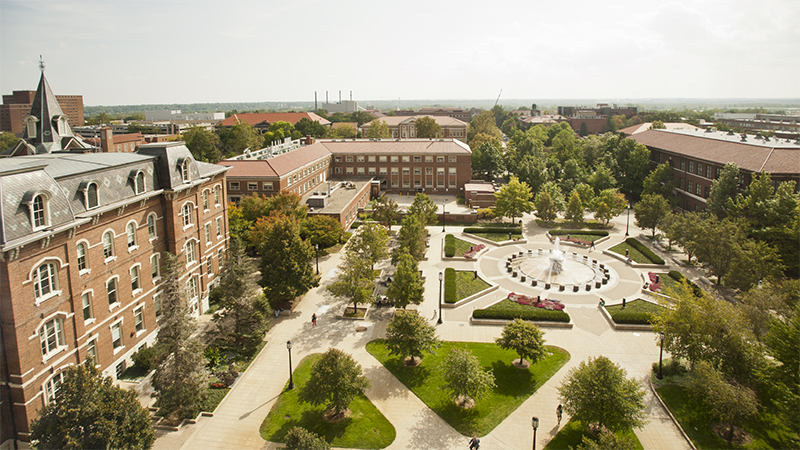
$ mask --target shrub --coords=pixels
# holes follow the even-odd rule
[[[651,314],[644,312],[619,311],[611,314],[612,318],[616,323],[621,324],[642,324],[649,325],[651,322]]]
[[[480,220],[490,220],[495,218],[496,216],[493,208],[483,208],[477,210],[477,218]]]
[[[447,234],[445,237],[445,244],[444,249],[446,257],[455,257],[455,237],[451,234]]]
[[[352,235],[354,233],[350,232],[346,232],[342,237],[341,239],[340,239],[342,243],[346,243]]]
[[[286,450],[327,450],[331,448],[329,443],[316,434],[300,427],[294,427],[286,434]]]
[[[665,376],[672,376],[685,374],[689,370],[676,358],[668,358],[663,360],[662,365],[662,374]],[[658,369],[659,365],[658,362],[653,362],[652,367],[653,373],[658,373]]]
[[[496,227],[472,227],[464,228],[463,232],[468,233],[509,233],[515,235],[521,235],[522,231],[518,228],[500,227]]]
[[[132,354],[131,358],[135,365],[148,372],[153,369],[155,363],[156,347],[145,347]]]
[[[362,223],[363,222],[357,221],[353,222],[353,223],[350,228],[353,229],[357,229]]]
[[[670,277],[679,282],[686,280],[689,285],[692,289],[694,293],[694,295],[699,297],[703,295],[703,290],[697,285],[691,281],[687,279],[682,273],[678,271],[673,270],[668,273]]]
[[[655,264],[664,265],[665,261],[648,248],[643,244],[634,238],[627,238],[625,241],[626,243],[637,250],[649,259]]]
[[[576,235],[590,235],[604,237],[609,235],[609,231],[599,230],[586,230],[564,229],[552,229],[548,231],[551,236],[564,236],[573,234]]]
[[[542,321],[561,322],[568,323],[570,319],[569,315],[563,311],[548,310],[539,308],[532,307],[528,310],[509,310],[497,308],[491,309],[477,309],[473,311],[473,317],[477,319],[497,319],[512,320],[517,318],[532,321]]]
[[[488,223],[477,223],[474,225],[478,227],[491,228],[520,228],[519,222],[503,222],[499,223],[495,222]]]
[[[457,294],[456,289],[456,274],[455,269],[451,268],[446,268],[444,276],[444,287],[445,291],[444,296],[445,303],[456,303]]]

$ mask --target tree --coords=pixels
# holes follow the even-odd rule
[[[367,138],[391,138],[391,133],[387,124],[383,121],[379,119],[375,119],[370,122],[367,131]]]
[[[759,404],[754,391],[735,382],[731,383],[725,380],[721,373],[716,370],[707,362],[701,360],[694,368],[688,387],[689,392],[696,398],[700,400],[709,414],[721,420],[728,425],[727,439],[730,444],[733,440],[735,425],[741,424],[747,419],[757,414]]]
[[[604,427],[600,427],[597,433],[597,441],[585,434],[583,435],[581,443],[574,450],[635,450],[637,447],[635,441],[631,437],[624,435],[618,435]]]
[[[585,137],[588,136],[588,129],[585,121],[584,120],[581,124],[579,134],[581,137]]]
[[[303,428],[295,426],[286,434],[286,450],[330,450],[331,448],[330,444],[315,433],[309,431]]]
[[[392,264],[396,264],[401,254],[405,251],[418,261],[423,260],[426,250],[426,242],[427,230],[420,219],[414,215],[410,215],[404,218],[400,229],[397,236],[398,246],[392,251]]]
[[[194,334],[196,330],[196,321],[191,315],[187,299],[186,286],[181,279],[185,265],[182,257],[166,252],[162,262],[161,300],[163,313],[159,323],[159,328],[157,337],[159,353],[156,359],[158,363],[152,379],[152,384],[158,396],[159,411],[162,416],[177,419],[196,417],[206,396],[207,374],[205,368],[205,359],[202,354],[202,344]]]
[[[587,182],[594,190],[598,195],[601,191],[613,188],[617,184],[610,170],[606,166],[606,165],[602,163],[597,166],[595,170],[587,179]]]
[[[344,235],[344,231],[340,221],[330,216],[314,215],[305,219],[302,223],[301,232],[301,236],[313,245],[318,245],[322,248],[330,247],[337,244]]]
[[[723,168],[719,177],[713,181],[707,202],[707,209],[721,220],[728,216],[728,202],[733,200],[738,190],[740,180],[738,167],[735,163],[729,162]]]
[[[243,354],[252,355],[262,340],[268,328],[267,317],[272,312],[257,282],[257,270],[256,266],[244,250],[244,246],[239,239],[233,238],[229,240],[228,254],[220,278],[220,290],[222,294],[219,303],[221,309],[214,317],[219,335],[226,337],[230,336],[236,347],[242,349]]]
[[[324,137],[328,131],[329,127],[322,124],[316,121],[310,119],[306,117],[304,117],[294,124],[295,130],[299,132],[304,136],[312,136],[318,138]]]
[[[392,281],[387,290],[387,296],[394,301],[396,307],[404,309],[410,304],[419,305],[424,299],[424,284],[421,278],[417,259],[402,249],[398,261],[397,267]]]
[[[416,134],[417,138],[432,138],[443,137],[441,129],[434,117],[427,116],[417,118],[415,122]]]
[[[584,218],[584,208],[581,199],[580,194],[574,189],[570,198],[569,203],[565,212],[565,219],[572,222],[577,223],[583,222]],[[537,210],[539,209],[537,202]]]
[[[191,153],[196,160],[211,163],[215,163],[219,162],[222,156],[219,148],[220,144],[220,140],[217,134],[200,127],[193,127],[183,133],[182,137]]]
[[[8,132],[0,132],[0,152],[5,151],[16,145],[19,140],[14,133]]]
[[[268,131],[262,135],[264,146],[268,146],[283,142],[285,138],[291,138],[294,127],[290,122],[282,121],[277,121],[270,124]]]
[[[628,203],[623,194],[622,194],[615,189],[607,189],[600,192],[598,196],[594,200],[594,204],[595,218],[602,221],[606,226],[610,220],[625,211]]]
[[[620,185],[621,191],[636,198],[642,196],[643,183],[650,171],[650,152],[644,144],[639,144],[631,139],[623,139],[615,153],[617,162],[618,172],[614,175]]]
[[[436,336],[434,327],[430,324],[415,311],[398,310],[387,326],[386,331],[386,345],[391,354],[409,358],[409,365],[414,365],[415,358],[422,358],[424,352],[433,353],[442,344]]]
[[[374,288],[374,278],[371,267],[366,255],[350,251],[347,251],[342,262],[338,267],[338,273],[336,279],[326,289],[335,296],[349,298],[353,304],[354,312],[357,310],[359,304],[364,304],[372,302],[372,295]]]
[[[748,239],[738,242],[734,258],[726,275],[725,285],[732,288],[746,291],[757,285],[758,281],[780,278],[785,267],[777,250],[767,243]]]
[[[349,405],[356,395],[362,394],[363,390],[369,387],[370,383],[362,373],[361,365],[356,363],[352,356],[336,348],[330,348],[312,366],[310,378],[298,393],[298,397],[301,401],[315,405],[325,404],[334,417],[339,416],[348,410]]]
[[[328,132],[326,136],[330,138],[351,139],[357,137],[357,130],[352,126],[348,124],[341,124],[334,127],[329,128]]]
[[[497,215],[504,217],[509,217],[513,223],[516,217],[521,217],[525,213],[529,213],[533,211],[533,206],[530,200],[532,196],[530,188],[525,182],[520,182],[517,177],[512,176],[508,185],[503,186],[499,191],[494,194],[496,200],[495,209]]]
[[[219,135],[222,151],[224,155],[237,155],[242,153],[246,149],[257,150],[261,148],[263,140],[256,129],[247,122],[239,121],[238,123],[229,128],[223,128],[219,130]]]
[[[54,402],[50,402],[39,411],[40,417],[32,421],[30,425],[31,433],[30,437],[37,449],[63,449],[76,450],[90,448],[151,448],[155,440],[148,411],[141,406],[134,391],[123,389],[114,385],[111,377],[104,377],[94,365],[94,361],[88,359],[85,364],[69,367],[64,372],[63,381],[56,392]]]
[[[375,264],[389,256],[388,249],[389,236],[385,228],[373,223],[366,223],[361,225],[348,241],[347,246],[347,251],[358,253],[363,255],[369,262],[372,270]]]
[[[550,154],[553,156],[562,164],[571,159],[579,159],[579,147],[576,145],[574,131],[571,129],[564,129],[558,132],[552,141],[553,152]]]
[[[248,221],[252,224],[259,218],[269,215],[268,208],[269,200],[265,195],[261,195],[253,192],[251,195],[244,195],[238,206],[244,219]]]
[[[566,379],[558,389],[563,409],[575,419],[590,423],[597,423],[613,430],[631,427],[640,427],[644,425],[644,391],[635,380],[626,378],[626,371],[603,355],[583,361],[568,372]]]
[[[652,122],[650,129],[666,129],[666,128],[665,124],[661,121],[660,120],[656,120]]]
[[[417,193],[412,204],[407,211],[409,215],[415,215],[419,217],[424,226],[428,226],[436,224],[437,220],[437,214],[438,208],[431,199],[430,197],[423,193]]]
[[[645,177],[643,184],[642,195],[655,194],[660,195],[669,201],[671,205],[677,205],[679,200],[675,193],[674,168],[666,162],[659,165]]]
[[[394,224],[399,214],[399,207],[395,201],[383,195],[377,198],[373,207],[373,211],[372,215],[373,219],[383,224],[388,227]]]
[[[472,170],[475,175],[489,181],[493,179],[503,171],[503,161],[502,152],[496,141],[486,141],[481,143],[473,149],[472,164]]]
[[[531,365],[535,363],[546,356],[543,335],[540,329],[535,325],[521,319],[517,319],[504,325],[501,337],[495,340],[498,345],[502,348],[516,351],[520,357],[520,364],[523,364],[526,356],[530,359]]]
[[[491,111],[483,111],[472,118],[468,126],[467,135],[469,145],[473,146],[473,140],[480,141],[498,140],[502,139],[502,133],[497,126],[495,117]],[[483,137],[479,137],[479,135],[483,135]]]
[[[299,222],[306,218],[308,210],[307,206],[303,203],[300,195],[292,191],[282,190],[277,195],[267,198],[264,210],[262,216],[267,216],[275,212],[282,213],[293,218]]]
[[[256,248],[261,258],[260,270],[262,275],[261,284],[267,297],[271,301],[282,299],[292,300],[319,285],[319,276],[315,274],[312,264],[314,256],[314,250],[310,243],[301,239],[299,222],[293,218],[280,213],[274,213],[265,218],[259,218],[250,234],[251,241]]]
[[[714,215],[709,214],[704,216],[701,226],[695,228],[699,234],[691,243],[695,246],[697,260],[702,264],[703,268],[707,270],[713,275],[717,277],[717,285],[721,284],[724,276],[728,273],[737,254],[739,243],[744,237],[741,229],[738,224],[728,218],[720,222]]]
[[[451,348],[444,360],[440,369],[447,389],[451,392],[452,396],[457,403],[468,404],[469,399],[475,400],[482,396],[485,392],[495,387],[495,378],[491,370],[484,370],[481,366],[479,360],[468,349]]]
[[[772,403],[777,404],[778,409],[787,417],[796,418],[796,407],[800,398],[800,373],[797,369],[800,365],[800,348],[797,344],[800,340],[800,307],[796,303],[792,312],[782,317],[772,318],[768,333],[764,341],[769,355],[774,359],[775,364],[768,365],[765,374],[766,385],[772,387],[777,394],[772,396],[777,400]],[[793,430],[797,432],[798,423],[794,422]],[[792,294],[797,295],[797,289]],[[797,282],[793,286],[797,288]]]
[[[227,214],[228,212],[228,223],[229,233],[231,238],[238,238],[249,243],[249,231],[253,224],[250,220],[245,219],[241,208],[238,207],[234,204],[229,204]]]
[[[656,228],[660,226],[666,216],[670,211],[670,207],[668,201],[659,195],[655,194],[647,194],[634,206],[635,224],[641,228],[651,229],[653,238],[655,238]]]

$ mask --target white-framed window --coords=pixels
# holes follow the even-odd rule
[[[157,239],[156,216],[155,212],[149,214],[147,218],[147,223],[148,237],[151,241]]]
[[[218,268],[221,270],[223,266],[224,262],[224,258],[223,251],[222,249],[218,249],[217,252]]]
[[[117,278],[115,277],[107,280],[106,284],[108,300],[109,305],[114,305],[120,302],[119,298]]]
[[[209,192],[208,190],[204,190],[202,194],[203,207],[204,211],[210,210],[209,209]]]
[[[392,167],[391,170],[391,174],[394,175],[398,175],[399,173],[399,168],[396,167]]]
[[[425,158],[425,162],[433,162],[433,156],[431,155],[426,155]]]
[[[190,178],[190,172],[189,168],[190,158],[185,158],[182,163],[181,171],[182,175],[183,182],[187,182],[191,181]]]
[[[130,268],[131,286],[132,291],[135,295],[136,292],[141,290],[140,273],[140,265],[138,264]]]
[[[387,156],[379,156],[378,158],[378,162],[387,162]]]
[[[444,156],[440,155],[437,155],[437,162],[444,162],[445,159]]]
[[[365,173],[365,168],[363,167],[358,167],[357,170],[357,174],[362,175]]]
[[[379,174],[382,175],[386,175],[387,173],[387,168],[385,167],[380,167],[379,170]]]
[[[160,278],[160,254],[156,253],[150,257],[151,273],[152,280],[155,281]]]
[[[262,185],[263,190],[267,190],[269,191],[273,190],[273,182],[263,182]]]
[[[138,172],[135,178],[135,190],[136,194],[140,194],[145,192],[145,182],[144,173],[140,171],[141,172]]]
[[[155,315],[158,317],[162,315],[163,313],[162,302],[160,293],[156,293],[153,297]]]
[[[87,185],[86,192],[86,208],[91,209],[95,208],[99,205],[98,188],[97,183],[92,182]]]
[[[45,227],[49,225],[49,203],[44,194],[38,194],[33,199],[31,203],[31,214],[33,230]]]
[[[409,175],[410,173],[410,168],[406,167],[402,168],[402,174],[405,175]]]
[[[182,221],[184,228],[191,227],[194,223],[193,213],[194,205],[190,202],[186,202],[182,207],[181,211]]]
[[[414,162],[421,162],[421,156],[414,156],[413,159]]]
[[[229,187],[229,189],[233,191],[237,191],[240,189],[240,185],[239,182],[230,182]]]
[[[448,171],[450,175],[456,175],[456,168],[448,168]]]
[[[212,256],[208,256],[206,260],[207,272],[210,275],[214,273],[213,268],[213,258]]]
[[[55,263],[47,262],[39,266],[34,273],[34,281],[35,297],[38,303],[58,294],[58,280],[57,269]]]
[[[341,162],[342,160],[341,156],[335,156],[334,158],[336,162]]]
[[[135,249],[137,246],[137,241],[136,230],[137,226],[136,222],[129,222],[126,227],[127,242],[127,246],[129,251]]]
[[[87,247],[85,243],[81,242],[76,245],[77,260],[77,264],[79,272],[83,272],[88,269],[87,258]]]
[[[346,156],[345,161],[348,162],[353,162],[353,156]]]
[[[82,306],[82,310],[84,322],[87,322],[94,318],[93,310],[92,305],[92,291],[87,291],[82,294],[81,298]]]
[[[196,255],[196,245],[194,240],[188,240],[184,247],[184,250],[186,258],[187,265],[197,262]]]
[[[207,243],[211,243],[211,225],[210,223],[206,223],[204,226],[205,238]]]
[[[111,331],[113,348],[116,350],[120,348],[124,345],[122,333],[121,328],[121,322],[118,322],[110,326]]]
[[[137,307],[133,312],[135,327],[137,333],[145,330],[144,322],[143,307]]]
[[[376,174],[376,168],[374,167],[369,167],[368,170],[368,174],[372,175]]]
[[[374,156],[368,156],[368,162],[376,162],[376,157]]]
[[[56,317],[46,322],[40,327],[38,332],[40,340],[42,356],[46,359],[66,345],[63,330],[63,319],[60,317]]]
[[[397,156],[390,156],[390,162],[397,162],[399,161],[399,157]]]
[[[59,390],[64,378],[64,373],[63,371],[56,374],[47,381],[44,385],[44,389],[47,402],[49,404],[55,403],[56,395]]]
[[[114,247],[114,240],[112,231],[108,231],[103,234],[102,242],[103,246],[104,258],[107,260],[115,256]]]
[[[214,188],[214,202],[215,206],[216,206],[220,205],[221,199],[221,186],[217,184]]]
[[[364,162],[365,160],[365,156],[361,155],[358,155],[357,158],[357,162]]]
[[[222,219],[221,217],[217,217],[215,221],[216,223],[216,234],[217,238],[221,238],[222,236]]]
[[[341,174],[342,172],[342,168],[340,167],[336,167],[334,171],[335,174]]]
[[[248,189],[249,191],[253,191],[258,190],[258,183],[256,182],[248,182]]]
[[[455,156],[449,156],[448,159],[449,162],[453,163],[457,162],[457,157]]]
[[[193,276],[187,282],[187,294],[190,302],[195,301],[199,298],[199,294],[198,283],[197,278]]]
[[[352,174],[354,173],[353,168],[354,167],[346,167],[346,174]]]
[[[410,156],[406,155],[403,155],[402,158],[402,162],[410,162]]]
[[[415,167],[414,170],[414,174],[416,175],[420,175],[421,173],[421,168],[419,167]]]
[[[87,351],[86,360],[91,359],[95,365],[99,364],[97,349],[96,340],[95,338],[87,343]]]

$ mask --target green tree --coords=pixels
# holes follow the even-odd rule
[[[665,230],[667,237],[670,241],[682,246],[687,255],[688,261],[691,262],[697,250],[699,244],[695,243],[701,238],[701,230],[703,222],[702,215],[695,212],[688,212],[690,213],[675,214],[669,227]]]
[[[520,357],[520,364],[523,364],[526,356],[530,359],[531,364],[534,364],[546,356],[546,352],[544,348],[544,339],[541,330],[535,325],[521,319],[517,319],[504,325],[501,337],[494,341],[502,348],[516,351]]]
[[[665,124],[661,121],[660,120],[656,120],[652,122],[650,129],[666,129],[666,128]]]
[[[430,324],[415,311],[398,310],[387,326],[386,331],[386,345],[391,354],[408,357],[407,365],[416,365],[416,358],[422,359],[424,353],[434,353],[442,344],[436,336],[434,327]]]
[[[265,195],[261,195],[253,192],[252,194],[243,196],[238,206],[244,219],[248,221],[252,224],[258,219],[262,217],[266,217],[269,213],[268,209],[269,201]]]
[[[379,119],[375,119],[368,125],[367,136],[369,138],[391,138],[391,133],[387,124],[383,121]]]
[[[366,223],[361,225],[348,241],[347,246],[347,251],[358,253],[363,255],[369,262],[372,270],[376,263],[388,257],[389,254],[388,249],[389,236],[385,228],[379,225],[372,223]]]
[[[32,421],[30,425],[31,433],[30,437],[37,449],[62,449],[75,450],[91,448],[151,448],[155,440],[148,411],[141,406],[134,391],[123,389],[114,385],[111,377],[104,377],[94,365],[94,361],[87,360],[85,364],[69,367],[64,372],[64,378],[55,395],[55,401],[47,404],[39,411],[40,417]]]
[[[496,141],[489,141],[481,143],[473,149],[472,164],[472,170],[475,175],[486,180],[492,180],[502,172],[503,168],[503,161],[502,152]]]
[[[626,378],[626,371],[603,355],[586,361],[581,361],[579,365],[568,372],[566,379],[558,389],[563,409],[575,419],[590,423],[597,423],[613,430],[644,426],[644,391],[636,381]]]
[[[277,121],[270,124],[268,131],[262,135],[264,146],[268,146],[283,142],[285,138],[291,138],[294,127],[290,122],[282,121]]]
[[[534,200],[534,205],[536,209],[536,216],[541,220],[548,222],[554,222],[557,218],[559,213],[565,209],[564,200],[560,190],[554,182],[549,182],[544,184]]]
[[[304,117],[294,124],[294,127],[296,131],[300,132],[302,136],[310,136],[318,138],[324,137],[329,129],[329,127],[308,118]]]
[[[222,156],[220,150],[220,141],[218,135],[201,127],[193,127],[183,133],[182,137],[191,153],[196,160],[211,163],[215,163],[219,162]]]
[[[244,246],[239,239],[233,238],[229,240],[228,254],[220,278],[221,297],[219,301],[220,310],[214,317],[218,335],[224,338],[230,338],[235,346],[241,349],[244,354],[252,355],[262,340],[268,328],[267,317],[272,312],[257,282],[257,267],[244,250]]]
[[[0,132],[0,153],[7,150],[16,145],[19,140],[14,133],[8,132]]]
[[[550,154],[553,156],[562,164],[571,159],[580,159],[579,147],[576,143],[573,129],[565,129],[558,132],[558,134],[553,138],[552,143],[553,153]]]
[[[748,239],[738,242],[734,258],[726,275],[725,285],[732,288],[746,291],[757,285],[758,281],[780,278],[785,267],[781,261],[778,251],[767,243]]]
[[[441,128],[436,121],[434,117],[428,116],[424,116],[416,119],[415,123],[416,135],[417,138],[439,138],[443,137]]]
[[[260,271],[262,275],[261,284],[268,299],[272,302],[279,299],[293,300],[319,285],[319,277],[315,272],[312,264],[315,253],[310,242],[304,241],[300,236],[300,226],[298,221],[293,218],[280,213],[274,213],[265,218],[259,218],[250,234],[250,239],[261,257]]]
[[[733,201],[738,190],[740,180],[738,167],[734,162],[729,162],[723,168],[719,177],[713,181],[707,202],[707,206],[709,211],[717,216],[721,220],[728,216],[728,210],[727,203]]]
[[[416,215],[424,225],[422,226],[428,226],[436,224],[437,220],[437,214],[438,208],[431,199],[430,197],[423,193],[417,193],[412,204],[407,211],[409,215]]]
[[[728,273],[739,249],[739,242],[745,238],[738,223],[728,219],[720,222],[713,214],[704,215],[702,226],[694,228],[699,234],[691,241],[695,248],[696,258],[709,273],[717,277],[717,284],[722,284],[723,277]]]
[[[588,129],[585,121],[584,120],[581,124],[579,134],[581,137],[585,137],[588,136]]]
[[[312,366],[310,377],[306,384],[299,390],[298,397],[301,401],[314,405],[326,405],[327,409],[335,416],[340,416],[347,411],[352,400],[370,386],[369,380],[363,376],[361,366],[348,354],[336,348],[330,348]]]
[[[677,205],[679,200],[675,193],[674,168],[666,162],[659,165],[645,177],[643,184],[642,195],[655,194],[660,195],[669,201],[671,205]]]
[[[466,405],[469,399],[476,400],[482,396],[485,392],[495,387],[495,379],[492,370],[484,370],[481,366],[479,360],[468,349],[451,348],[441,365],[440,370],[445,383],[446,389],[450,391],[454,400],[458,403]]]
[[[424,284],[421,278],[418,262],[415,258],[405,251],[401,250],[396,270],[394,274],[393,281],[389,286],[387,290],[387,296],[394,301],[396,307],[404,309],[410,304],[419,305],[424,299]]]
[[[327,290],[335,296],[349,298],[353,306],[355,312],[360,304],[372,303],[372,296],[374,288],[374,278],[370,263],[366,255],[350,251],[347,251],[341,263],[338,267],[338,273],[334,282],[327,286]]]
[[[637,450],[636,443],[633,438],[623,435],[618,435],[604,427],[600,427],[598,431],[596,440],[584,433],[581,443],[574,449],[579,450]]]
[[[395,201],[383,195],[377,198],[373,207],[373,211],[372,215],[373,219],[383,224],[388,227],[395,223],[399,214],[399,207]]]
[[[797,344],[800,340],[800,307],[796,303],[791,313],[777,317],[772,318],[765,340],[767,351],[775,363],[767,366],[764,376],[763,385],[771,388],[773,401],[776,410],[780,412],[789,420],[785,421],[792,424],[792,431],[797,432],[800,427],[794,419],[796,415],[798,402],[800,402],[800,373],[797,369],[800,365],[800,348]],[[798,291],[794,290],[792,294],[796,296]],[[795,279],[794,288],[797,284]]]
[[[330,444],[315,433],[309,431],[303,428],[295,426],[286,434],[286,450],[330,450],[331,448]]]
[[[291,217],[297,221],[301,221],[306,218],[308,210],[307,206],[303,203],[300,195],[291,191],[283,190],[276,195],[267,198],[264,211],[262,216],[267,216],[275,212],[281,213]]]
[[[483,142],[484,141],[496,140],[499,141],[502,137],[502,133],[497,126],[495,117],[491,111],[483,111],[472,118],[468,127],[467,133],[468,143],[471,146],[475,145],[472,140]]]
[[[584,208],[581,199],[580,195],[577,190],[573,190],[567,208],[565,212],[565,219],[572,222],[577,223],[582,223],[584,220]],[[539,210],[537,202],[537,212]]]
[[[606,226],[610,220],[625,211],[628,203],[623,194],[622,194],[615,189],[607,189],[600,192],[594,200],[593,208],[595,212],[595,218],[602,221]]]
[[[159,352],[155,374],[152,379],[152,384],[157,394],[160,414],[166,417],[183,419],[197,416],[206,397],[207,373],[205,369],[205,359],[202,353],[202,344],[194,334],[196,330],[196,320],[191,316],[187,298],[187,286],[185,281],[180,281],[186,266],[182,257],[166,252],[162,262],[161,300],[163,313],[160,319],[157,338]]]
[[[223,128],[219,130],[219,135],[222,152],[225,156],[242,154],[245,149],[257,150],[262,148],[263,139],[255,128],[247,122],[241,121],[229,128]]]
[[[504,186],[494,194],[496,200],[495,209],[496,214],[502,217],[509,217],[513,223],[517,217],[521,217],[525,213],[529,213],[533,211],[533,205],[530,201],[532,194],[529,186],[524,182],[520,182],[517,177],[512,176],[508,185]]]
[[[611,170],[601,163],[596,167],[594,172],[587,178],[587,182],[594,190],[598,194],[602,191],[613,188],[616,184],[616,181],[613,176]]]
[[[670,211],[670,207],[668,201],[659,195],[655,194],[647,194],[634,206],[635,224],[641,228],[651,229],[653,238],[655,238],[656,228],[662,224],[665,217]]]
[[[318,245],[322,248],[330,247],[337,244],[344,235],[344,230],[339,220],[329,216],[315,215],[306,218],[302,223],[301,236],[313,245]]]
[[[574,190],[579,194],[584,210],[590,208],[594,201],[595,193],[592,187],[585,183],[581,183],[576,185]]]
[[[421,220],[415,215],[409,215],[403,219],[402,224],[397,237],[398,245],[392,253],[392,263],[396,264],[400,256],[403,252],[407,252],[418,261],[423,259],[426,251],[426,242],[427,230]]]
[[[229,204],[227,214],[228,212],[228,222],[229,234],[231,238],[238,238],[245,242],[249,242],[249,231],[254,223],[244,218],[242,209],[233,204]]]
[[[341,125],[329,128],[328,132],[326,137],[330,138],[347,139],[351,139],[357,137],[357,130],[352,126],[348,124],[341,124]]]

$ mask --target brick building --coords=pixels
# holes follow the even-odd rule
[[[270,125],[276,122],[281,121],[289,122],[293,125],[304,118],[318,122],[323,125],[330,126],[331,122],[312,112],[299,112],[295,113],[244,113],[231,115],[216,126],[229,128],[241,122],[249,123],[261,133],[268,131]]]
[[[441,134],[438,138],[453,138],[462,141],[466,141],[467,133],[467,123],[447,116],[387,116],[380,119],[388,125],[392,138],[408,139],[412,139],[416,138],[416,134],[415,121],[422,117],[432,117],[441,128]],[[366,123],[361,126],[365,137],[371,127],[371,123]]]
[[[710,193],[712,182],[720,176],[722,168],[729,162],[736,163],[740,170],[742,189],[752,182],[752,175],[763,171],[770,174],[772,180],[776,185],[782,181],[793,180],[800,183],[800,142],[781,139],[758,139],[750,134],[744,139],[738,134],[688,129],[650,130],[632,135],[630,138],[646,146],[650,151],[651,167],[668,161],[673,166],[680,208],[690,211],[701,211],[706,209],[706,199]]]
[[[225,167],[195,161],[182,142],[141,145],[138,153],[94,153],[95,149],[62,149],[0,160],[0,190],[3,196],[0,219],[0,401],[0,443],[8,443],[16,437],[25,442],[29,437],[28,425],[40,408],[54,399],[66,368],[93,358],[105,375],[117,378],[125,371],[133,352],[153,342],[157,334],[160,307],[161,264],[164,253],[183,254],[187,269],[182,277],[194,315],[206,310],[209,287],[214,284],[228,237],[225,188]],[[26,138],[26,146],[42,149],[42,133]],[[37,117],[38,123],[51,122],[52,117]]]
[[[397,111],[395,112],[396,116],[421,116],[425,115],[430,116],[445,116],[460,120],[468,123],[471,119],[471,114],[470,110],[459,108],[422,108],[418,111],[409,110]]]
[[[29,114],[35,95],[37,91],[13,91],[12,95],[3,95],[3,103],[0,107],[0,131],[11,132],[19,136],[23,133],[24,125],[24,120]],[[70,123],[74,125],[80,126],[84,124],[84,113],[83,100],[81,95],[56,95],[55,99]]]

